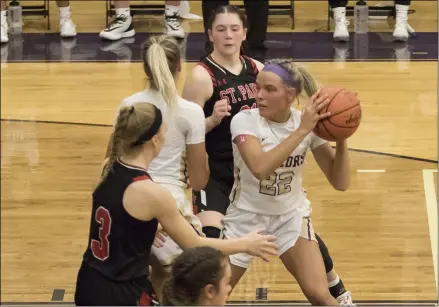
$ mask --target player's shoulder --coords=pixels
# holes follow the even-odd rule
[[[201,118],[204,124],[204,119],[205,117],[203,109],[200,105],[194,102],[185,99],[179,96],[178,98],[179,116],[189,121],[190,122],[195,121],[199,121]]]
[[[232,121],[253,120],[252,121],[258,120],[257,119],[260,117],[258,109],[246,109],[248,110],[243,110],[239,112],[233,117]]]
[[[144,101],[146,99],[150,98],[150,94],[149,91],[145,90],[134,94],[127,97],[122,100],[122,105],[120,106],[125,106],[132,105],[136,103]]]
[[[179,107],[190,112],[204,112],[201,106],[198,104],[192,101],[190,101],[179,96],[178,95],[178,99],[177,99]]]
[[[205,63],[203,62],[201,62],[194,66],[194,68],[192,70],[191,79],[194,83],[194,81],[201,84],[206,83],[210,83],[211,81],[211,76]]]
[[[252,66],[256,67],[258,71],[261,71],[263,69],[264,65],[263,63],[255,59],[245,55],[243,55],[243,58],[250,62],[252,65]]]

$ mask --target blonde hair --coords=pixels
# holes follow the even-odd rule
[[[150,88],[159,91],[168,105],[171,113],[173,113],[177,107],[177,102],[178,92],[176,86],[174,77],[180,68],[180,64],[181,54],[178,42],[172,37],[165,35],[158,36],[151,36],[145,43],[143,47],[143,58],[144,70],[149,79],[150,84]]]
[[[150,129],[155,119],[156,113],[154,105],[150,103],[138,103],[132,106],[125,106],[120,109],[116,124],[114,128],[112,143],[112,147],[109,155],[108,162],[105,168],[101,179],[104,180],[112,168],[113,165],[120,155],[124,153],[134,153],[142,148],[142,144],[133,146],[133,143],[146,131]]]
[[[295,88],[297,97],[304,93],[309,97],[315,94],[318,90],[320,86],[317,82],[308,71],[304,68],[299,66],[294,63],[293,59],[273,59],[266,62],[265,64],[276,64],[280,66],[288,72],[293,80],[293,84],[298,84],[297,88]]]

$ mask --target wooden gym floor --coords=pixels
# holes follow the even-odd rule
[[[364,118],[358,131],[349,141],[352,164],[352,185],[347,192],[337,192],[331,188],[310,154],[304,177],[304,185],[312,202],[314,227],[326,242],[340,276],[358,304],[433,304],[437,299],[437,171],[437,57],[403,61],[385,57],[375,60],[337,62],[333,60],[314,62],[299,53],[297,60],[308,68],[321,83],[347,87],[358,91],[362,102]],[[142,67],[135,55],[128,61],[96,61],[97,55],[86,54],[81,62],[34,60],[31,56],[46,42],[42,41],[33,49],[28,44],[23,52],[29,56],[17,59],[15,46],[9,46],[9,59],[3,62],[1,72],[1,197],[2,205],[1,228],[1,301],[13,303],[43,303],[62,298],[64,304],[72,304],[76,275],[87,240],[92,190],[97,180],[116,108],[123,98],[143,89],[145,84]],[[276,258],[268,264],[256,259],[229,299],[232,304],[291,304],[306,303],[299,287]],[[326,1],[296,1],[296,28],[292,33],[309,32],[311,45],[314,31],[326,27]],[[105,21],[103,1],[78,2],[72,3],[73,17],[79,32],[97,36]],[[437,32],[437,2],[412,2],[416,13],[410,16],[411,25],[419,32]],[[38,17],[26,17],[25,39],[33,39],[32,33],[45,33],[45,21]],[[160,31],[160,20],[155,17],[136,17],[137,32]],[[270,17],[270,32],[290,32],[288,17]],[[387,32],[392,30],[386,21],[375,21],[371,31]],[[185,30],[202,31],[201,21],[184,21]],[[255,302],[256,288],[267,288],[267,300]],[[52,31],[56,33],[58,25],[56,6],[52,3]],[[193,1],[193,13],[200,14],[200,3]],[[88,48],[100,48],[101,41],[96,38]],[[187,63],[184,68],[186,73],[195,63]],[[75,49],[76,55],[84,54],[84,50]],[[416,49],[418,41],[408,42]],[[89,35],[78,35],[78,42]],[[184,74],[178,85],[180,89],[184,81]],[[46,46],[45,52],[57,52]]]

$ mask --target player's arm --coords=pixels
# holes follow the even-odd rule
[[[189,177],[190,187],[197,191],[204,189],[207,184],[210,174],[208,162],[208,157],[206,151],[205,142],[195,144],[187,144],[187,153],[188,173]]]
[[[330,183],[336,190],[343,191],[347,190],[349,186],[350,182],[350,162],[348,150],[347,141],[336,142],[336,148],[334,149],[326,142],[323,144],[312,149],[313,154],[317,163],[327,178]]]
[[[251,117],[250,112],[243,111],[234,116],[231,123],[231,130],[233,142],[237,146],[243,160],[254,176],[260,180],[262,180],[266,178],[280,166],[289,156],[306,136],[308,132],[298,129],[291,134],[281,143],[272,149],[266,152],[262,150],[261,142],[255,129],[256,125],[256,121]]]
[[[195,102],[203,108],[206,101],[209,100],[213,93],[213,86],[211,77],[204,67],[197,65],[193,69],[192,73],[189,79],[185,83],[183,90],[182,97],[187,100]],[[215,117],[211,116],[205,118],[205,127],[206,133],[209,132],[216,126],[220,123]]]
[[[150,181],[139,181],[130,185],[124,196],[124,206],[130,214],[142,220],[148,220],[155,218],[159,221],[166,233],[183,249],[199,246],[209,246],[219,250],[228,255],[243,252],[258,256],[268,261],[267,256],[272,255],[276,255],[275,236],[257,234],[256,232],[241,238],[227,240],[206,238],[198,236],[190,224],[186,221],[178,210],[174,199],[167,189]]]
[[[189,128],[186,135],[187,153],[188,172],[189,176],[190,185],[193,189],[198,191],[204,189],[208,181],[210,174],[205,144],[205,121],[203,109],[197,105],[190,115],[190,119]]]

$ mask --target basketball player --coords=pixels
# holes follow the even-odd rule
[[[77,34],[76,27],[71,18],[70,4],[68,0],[57,0],[57,5],[59,9],[60,17],[60,37],[75,37]],[[1,19],[0,28],[1,32],[0,35],[0,39],[1,43],[5,43],[9,41],[8,33],[7,12],[7,0],[0,0],[1,12]]]
[[[151,162],[158,154],[163,146],[166,129],[160,110],[149,102],[121,108],[116,124],[112,151],[103,173],[101,181],[93,193],[93,202],[88,245],[78,274],[75,297],[75,305],[105,305],[109,306],[122,305],[152,305],[152,287],[148,279],[150,251],[159,222],[168,235],[184,249],[203,245],[219,249],[226,254],[245,252],[267,259],[268,255],[275,253],[274,237],[262,235],[254,232],[244,238],[230,241],[209,239],[199,236],[179,212],[172,196],[166,189],[153,182],[147,170]]]
[[[285,266],[298,282],[304,294],[313,305],[340,305],[328,290],[323,261],[310,219],[311,207],[302,186],[302,172],[307,150],[311,149],[316,160],[328,180],[335,189],[343,191],[348,188],[350,177],[350,170],[347,141],[336,142],[336,150],[332,149],[327,142],[311,132],[319,120],[329,117],[330,113],[318,114],[329,102],[327,94],[321,94],[312,76],[304,69],[287,60],[274,60],[267,63],[257,77],[257,92],[256,97],[258,109],[246,110],[237,114],[231,123],[236,179],[231,195],[231,203],[223,220],[225,238],[237,238],[258,227],[265,227],[269,233],[276,235],[279,256]],[[231,284],[233,288],[245,272],[251,260],[250,254],[231,255],[232,271]],[[292,108],[292,103],[303,91],[311,99],[302,113]]]
[[[225,306],[226,302],[231,290],[230,282],[231,274],[231,268],[228,257],[223,254],[219,251],[209,247],[198,247],[185,250],[175,261],[172,268],[172,272],[170,277],[163,286],[161,302],[163,306]]]
[[[247,41],[250,49],[265,49],[264,43],[266,36],[268,24],[269,8],[269,0],[244,0],[245,13],[248,18],[249,31],[247,34]],[[202,0],[202,10],[205,34],[208,36],[209,22],[208,24],[209,17],[218,7],[228,5],[230,0]]]
[[[222,219],[230,203],[229,197],[234,181],[234,167],[230,128],[230,123],[234,115],[243,110],[256,108],[257,104],[255,99],[257,75],[264,65],[256,60],[245,57],[239,55],[242,42],[246,37],[246,25],[244,17],[236,7],[230,6],[223,6],[217,8],[212,14],[208,22],[208,33],[214,49],[210,55],[202,59],[200,64],[194,68],[190,79],[186,82],[183,92],[183,97],[198,104],[203,107],[206,118],[206,149],[209,157],[210,177],[206,187],[202,190],[193,190],[194,209],[200,219],[203,226],[203,231],[207,237],[219,238],[223,227]],[[351,293],[346,290],[342,281],[335,271],[332,259],[326,246],[321,238],[316,235],[326,268],[328,284],[331,293],[342,305],[352,305]]]
[[[114,2],[116,17],[105,29],[100,32],[99,36],[104,39],[114,41],[124,38],[132,37],[136,34],[132,24],[132,18],[130,10],[130,1],[125,1],[115,0]],[[178,38],[185,38],[185,33],[180,24],[179,17],[180,0],[176,1],[166,0],[165,3],[164,26],[164,34]]]
[[[335,25],[333,36],[335,41],[349,41],[349,32],[347,27],[348,23],[346,19],[346,7],[349,0],[328,0],[329,5],[333,13]],[[409,37],[408,12],[411,0],[394,0],[395,4],[396,16],[395,26],[393,34],[393,41],[407,41]]]
[[[185,190],[189,187],[188,178],[192,188],[199,190],[204,188],[209,178],[209,171],[205,146],[205,127],[203,110],[199,105],[183,99],[178,95],[176,85],[182,68],[181,56],[178,42],[172,37],[165,35],[151,36],[143,45],[143,65],[146,76],[149,81],[149,87],[143,91],[135,94],[123,100],[121,107],[129,106],[139,103],[152,103],[161,110],[164,120],[168,127],[165,137],[165,141],[163,149],[149,166],[148,171],[154,181],[167,189],[174,197],[178,208],[187,221],[194,227],[199,234],[203,236],[201,223],[198,217],[193,213],[191,202],[186,199]],[[156,244],[151,250],[163,268],[164,272],[153,263],[153,268],[151,276],[157,295],[163,281],[170,269],[172,262],[182,251],[176,243],[168,237],[158,234]]]

